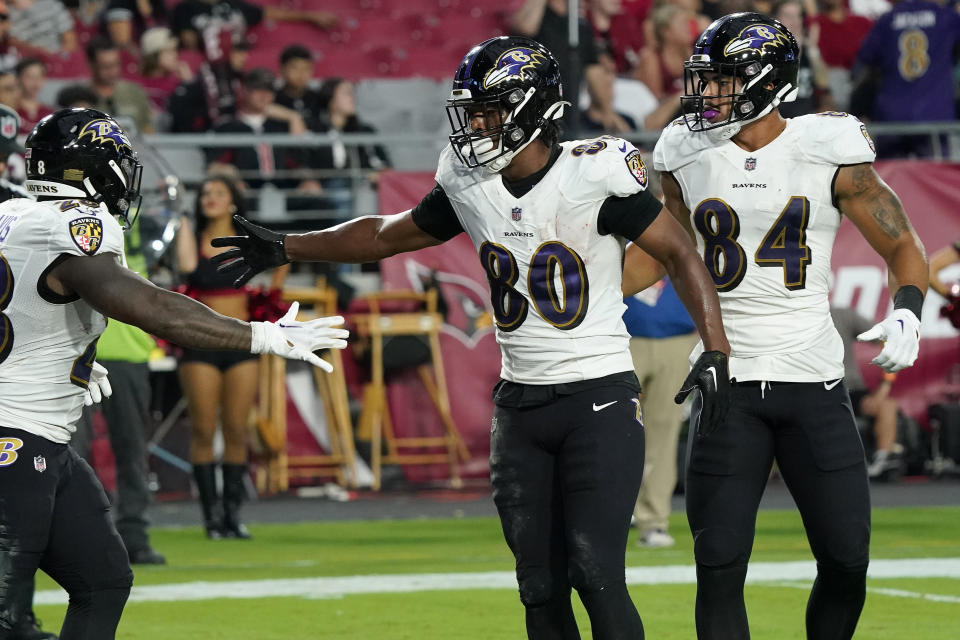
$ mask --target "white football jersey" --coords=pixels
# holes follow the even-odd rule
[[[69,441],[82,410],[84,393],[96,353],[96,342],[106,325],[106,318],[76,296],[59,296],[45,285],[47,272],[65,257],[113,254],[123,262],[123,236],[119,224],[104,206],[88,201],[66,200],[39,202],[16,198],[0,204],[0,425],[20,429],[60,443]]]
[[[517,199],[507,189],[498,173],[464,167],[448,145],[441,153],[436,180],[446,194],[462,226],[473,242],[489,280],[498,340],[502,354],[501,377],[512,382],[541,385],[581,381],[634,369],[628,349],[629,336],[621,318],[625,309],[620,288],[625,240],[612,234],[602,235],[597,230],[598,213],[608,196],[625,197],[646,189],[647,174],[639,153],[629,142],[607,136],[595,140],[565,142],[555,163],[532,189]]]
[[[718,289],[726,333],[731,345],[730,374],[739,380],[814,382],[843,377],[843,345],[830,317],[828,297],[832,248],[841,217],[833,202],[832,184],[839,166],[873,162],[876,151],[863,123],[849,114],[833,112],[788,119],[785,130],[773,141],[757,151],[746,151],[730,141],[715,142],[707,133],[691,132],[681,118],[665,128],[654,150],[655,169],[671,172],[681,187],[699,249]],[[702,342],[692,355],[693,359],[702,351]]]

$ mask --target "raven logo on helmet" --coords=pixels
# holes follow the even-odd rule
[[[741,31],[736,39],[730,41],[724,48],[723,52],[725,56],[732,56],[747,50],[757,50],[764,51],[769,47],[773,48],[790,46],[790,38],[774,26],[761,24],[747,27]]]
[[[526,47],[517,47],[502,54],[497,61],[495,67],[488,72],[483,80],[482,87],[487,89],[510,79],[525,79],[527,71],[536,69],[538,65],[546,64],[547,60],[546,56],[539,52]]]
[[[112,144],[116,150],[126,149],[132,149],[131,144],[122,130],[118,127],[116,123],[106,119],[93,120],[84,125],[77,136],[78,140],[88,137],[92,143]]]

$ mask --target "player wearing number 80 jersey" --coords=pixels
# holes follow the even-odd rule
[[[490,462],[493,491],[506,540],[517,559],[517,575],[529,639],[580,638],[569,595],[576,588],[588,612],[595,638],[643,638],[643,626],[624,583],[624,552],[632,508],[643,471],[643,430],[637,405],[639,387],[628,349],[628,336],[622,322],[621,268],[625,243],[632,241],[663,262],[678,286],[708,349],[684,386],[681,398],[697,386],[717,422],[721,421],[730,384],[725,366],[727,345],[719,319],[719,304],[710,277],[682,229],[645,190],[647,174],[638,150],[616,137],[558,144],[556,125],[564,106],[556,60],[541,44],[525,38],[497,37],[470,49],[457,70],[447,107],[453,132],[440,158],[434,189],[412,210],[391,216],[366,216],[325,231],[286,236],[237,220],[250,235],[213,240],[214,246],[236,246],[215,258],[239,273],[238,286],[259,270],[294,260],[365,262],[441,243],[466,230],[488,278],[502,357],[502,380],[495,389]]]
[[[895,310],[861,338],[886,341],[875,362],[892,372],[912,365],[918,354],[918,331],[927,271],[923,250],[896,196],[873,172],[874,146],[863,124],[844,113],[825,113],[784,120],[776,108],[796,95],[799,49],[791,33],[777,21],[753,12],[720,17],[701,34],[685,67],[684,117],[664,130],[654,152],[655,167],[661,171],[666,203],[695,240],[718,292],[731,348],[731,374],[737,379],[726,420],[714,433],[692,439],[687,481],[686,504],[697,566],[696,626],[699,640],[746,640],[750,637],[743,592],[759,503],[774,460],[797,503],[819,571],[806,610],[807,640],[846,640],[852,637],[865,599],[870,530],[870,506],[864,457],[843,380],[843,346],[830,317],[828,298],[831,249],[842,214],[848,217],[888,264]],[[647,279],[638,279],[627,292],[659,278],[654,268]],[[635,253],[627,257],[627,268],[642,258]]]

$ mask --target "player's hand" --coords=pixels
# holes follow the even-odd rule
[[[702,405],[697,433],[702,436],[707,436],[723,423],[729,410],[731,385],[726,354],[718,351],[705,351],[695,362],[681,388],[674,398],[675,403],[681,404],[692,391],[698,389],[701,395]]]
[[[91,406],[96,403],[100,403],[105,398],[112,396],[112,388],[107,376],[108,372],[107,369],[98,363],[94,362],[91,369],[91,373],[85,393],[84,398],[84,406]]]
[[[350,335],[347,330],[332,328],[343,324],[344,320],[341,316],[319,318],[303,322],[296,320],[299,307],[299,302],[293,302],[285,315],[277,322],[251,322],[252,334],[251,353],[269,353],[296,360],[303,360],[328,372],[334,371],[331,365],[317,356],[314,351],[333,348],[342,349],[347,346],[346,338]]]
[[[913,312],[907,309],[901,308],[893,311],[888,317],[865,332],[857,336],[858,341],[867,342],[879,340],[885,342],[881,351],[871,362],[877,365],[887,372],[896,372],[913,365],[918,356],[919,348],[919,333],[920,321]]]
[[[233,218],[236,225],[249,235],[221,237],[212,239],[211,245],[215,247],[235,247],[210,258],[213,262],[218,264],[218,273],[239,273],[233,285],[238,288],[242,286],[259,272],[286,264],[290,261],[285,251],[285,234],[278,233],[252,223],[237,214]]]

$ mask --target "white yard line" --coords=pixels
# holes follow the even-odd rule
[[[897,589],[873,587],[867,586],[867,592],[875,594],[896,597],[927,600],[937,602],[953,603],[960,604],[960,596],[924,593]],[[809,582],[776,582],[771,585],[776,586],[794,588],[805,590],[809,590],[810,586]]]
[[[273,597],[332,598],[353,594],[482,589],[517,589],[514,572],[479,572],[475,573],[447,573],[380,575],[212,582],[193,582],[161,585],[133,586],[129,602],[165,602],[218,599],[241,599]],[[870,578],[947,578],[960,579],[960,558],[877,560],[871,562],[869,573]],[[754,583],[782,583],[796,581],[812,581],[815,575],[815,563],[811,561],[798,562],[751,562],[747,580]],[[654,567],[629,567],[626,571],[627,584],[695,584],[695,568],[686,564]],[[960,598],[889,589],[872,589],[875,593],[905,597],[915,597],[950,603],[960,602]],[[66,604],[67,596],[61,589],[36,592],[34,604]]]

